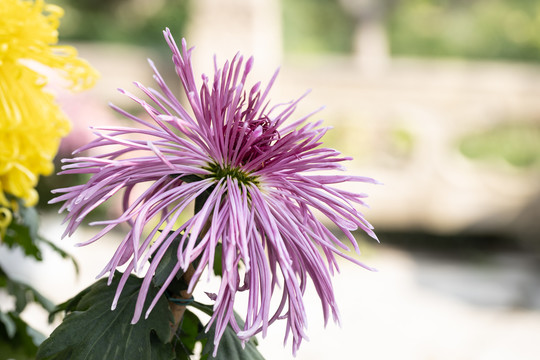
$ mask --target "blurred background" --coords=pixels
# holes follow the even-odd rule
[[[106,106],[109,101],[135,113],[141,110],[115,90],[120,87],[135,92],[133,80],[152,86],[151,71],[145,59],[152,58],[173,87],[177,81],[161,31],[169,26],[179,42],[183,36],[195,50],[196,70],[211,75],[214,52],[220,64],[239,50],[245,55],[255,55],[255,73],[252,79],[267,81],[278,66],[281,72],[271,98],[275,102],[289,101],[313,89],[297,110],[298,118],[323,105],[327,108],[315,116],[334,128],[325,138],[326,145],[355,158],[347,166],[350,173],[374,177],[386,185],[355,188],[370,195],[366,217],[375,225],[381,245],[358,233],[364,262],[379,269],[375,274],[344,263],[334,282],[342,316],[341,327],[331,324],[324,330],[316,295],[309,291],[306,302],[312,319],[308,330],[311,340],[303,344],[296,359],[395,359],[540,359],[540,298],[540,0],[86,0],[50,0],[67,11],[60,27],[61,41],[76,45],[80,54],[103,74],[95,89],[77,96],[58,94],[75,127],[64,143],[59,158],[69,156],[70,152],[93,137],[87,126],[123,122]],[[72,247],[95,230],[83,230],[71,240],[59,241],[61,217],[46,205],[51,189],[79,180],[53,175],[41,181],[42,234],[77,256],[83,272],[76,279],[69,266],[51,254],[49,264],[21,263],[23,256],[2,251],[20,275],[59,303],[90,284],[112,254],[115,239],[82,249]],[[290,346],[282,347],[283,329],[278,324],[260,344],[261,352],[269,359],[291,359]],[[29,310],[27,317],[47,332],[46,316]]]

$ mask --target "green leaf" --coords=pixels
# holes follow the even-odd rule
[[[18,315],[25,309],[28,303],[35,302],[42,306],[46,310],[50,312],[54,309],[54,304],[32,287],[21,282],[11,279],[5,271],[0,266],[0,288],[5,288],[9,294],[15,297],[15,311]]]
[[[212,316],[213,314],[213,306],[211,305],[205,304],[195,301],[192,304],[192,306],[201,311],[207,315]]]
[[[176,360],[189,360],[191,355],[193,355],[195,349],[195,345],[199,340],[199,334],[204,331],[204,326],[198,316],[192,312],[186,309],[185,313],[179,328],[178,335],[178,342],[176,345]]]
[[[69,313],[75,311],[77,306],[83,297],[92,290],[92,285],[83,290],[74,297],[61,304],[57,305],[55,309],[49,313],[49,319],[48,317],[49,324],[53,322],[55,315],[61,312]]]
[[[166,251],[161,260],[158,266],[152,279],[153,284],[158,287],[162,286],[169,275],[178,262],[178,249],[180,241],[175,239]],[[180,269],[176,275],[176,279],[180,279],[184,272]],[[178,291],[183,289],[170,289],[173,290],[179,290]]]
[[[163,297],[159,300],[147,319],[142,319],[133,326],[131,323],[138,293],[143,279],[130,275],[124,287],[115,310],[111,311],[111,306],[116,289],[120,279],[120,274],[116,273],[111,285],[107,286],[106,279],[102,279],[95,283],[71,300],[63,304],[69,313],[61,324],[39,348],[36,359],[57,360],[61,359],[80,360],[157,359],[174,359],[173,348],[169,341],[170,331],[169,325],[172,320],[172,315],[169,309],[167,299]],[[145,308],[159,289],[150,287]]]
[[[196,182],[203,180],[204,179],[196,175],[192,174],[188,174],[180,177],[181,180],[187,183],[191,183]]]
[[[29,360],[34,358],[39,345],[46,337],[32,328],[14,312],[2,313],[0,311],[0,353],[3,359]]]
[[[199,338],[204,343],[201,359],[205,359],[226,360],[230,359],[241,360],[264,360],[264,358],[257,349],[257,342],[255,336],[245,343],[245,347],[242,346],[242,341],[240,340],[231,326],[227,325],[223,335],[220,340],[216,355],[213,358],[215,331],[216,333],[216,323],[215,321],[205,334],[204,330],[200,333]],[[195,302],[194,307],[210,315],[213,311],[211,306]],[[238,324],[241,328],[244,326],[244,322],[239,315],[235,311],[234,315]]]
[[[30,286],[18,281],[11,279],[7,273],[0,267],[0,288],[4,289],[7,293],[15,298],[15,310],[7,313],[0,312],[0,353],[3,359],[16,359],[20,360],[33,359],[40,343],[45,339],[44,335],[31,328],[25,321],[20,318],[20,314],[26,307],[28,303],[35,302],[39,304],[48,311],[51,311],[54,307],[53,303],[43,296],[36,290]]]
[[[54,251],[64,259],[70,259],[74,265],[76,273],[80,273],[78,265],[73,257],[50,241],[42,237],[38,234],[39,218],[37,211],[34,207],[26,207],[22,200],[9,194],[6,194],[9,199],[17,202],[17,211],[13,213],[13,219],[7,229],[4,237],[1,242],[5,244],[10,248],[21,247],[26,256],[30,256],[39,261],[42,261],[42,254],[39,246],[41,242],[45,243]]]
[[[2,324],[4,328],[5,333],[7,337],[11,339],[15,336],[17,329],[15,322],[8,314],[1,312],[0,313],[0,321]]]
[[[176,360],[190,360],[190,356],[194,354],[195,345],[198,341],[199,333],[205,328],[197,316],[192,312],[186,309],[177,333],[178,337],[175,346]]]
[[[195,201],[194,212],[195,214],[199,212],[201,210],[209,196],[210,196],[212,192],[215,188],[215,186],[211,186],[207,189],[197,197]],[[203,180],[203,179],[196,175],[190,174],[189,175],[185,175],[181,176],[182,181],[189,183],[195,182]]]
[[[18,211],[14,213],[13,219],[6,231],[2,242],[10,248],[17,246],[21,247],[26,255],[30,256],[39,261],[43,260],[41,251],[37,245],[38,240],[38,214],[34,207],[25,207],[20,199],[17,199],[18,203]]]
[[[214,261],[213,266],[213,271],[215,275],[222,277],[222,244],[218,243],[215,249]]]

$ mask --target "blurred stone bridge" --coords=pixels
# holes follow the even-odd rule
[[[459,141],[467,134],[481,133],[501,124],[522,122],[530,126],[540,126],[540,67],[514,64],[414,59],[391,59],[385,71],[375,76],[368,76],[352,64],[350,59],[320,58],[316,59],[297,59],[286,64],[283,76],[287,97],[300,93],[306,86],[314,89],[306,101],[307,107],[314,108],[319,104],[326,104],[326,110],[320,115],[336,128],[327,136],[333,146],[356,159],[350,167],[351,172],[374,176],[386,186],[364,189],[372,195],[368,216],[378,225],[387,229],[404,230],[414,229],[440,233],[472,232],[517,234],[525,239],[536,241],[540,234],[538,220],[540,213],[540,172],[536,169],[518,169],[506,163],[482,163],[469,160],[459,152]]]

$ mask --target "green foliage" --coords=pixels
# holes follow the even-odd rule
[[[34,207],[26,207],[21,199],[14,198],[8,194],[8,199],[17,201],[17,211],[13,213],[13,219],[7,229],[4,237],[1,243],[12,249],[18,247],[23,251],[25,255],[41,262],[43,258],[40,245],[44,244],[48,246],[60,256],[64,259],[71,260],[77,273],[79,272],[78,264],[72,256],[57,246],[52,242],[42,237],[38,234],[39,218],[37,211]]]
[[[10,312],[6,313],[0,312],[0,353],[3,359],[29,360],[33,359],[39,345],[43,340],[44,336],[26,324],[25,320],[22,320],[17,312]]]
[[[401,1],[375,0],[395,4],[385,18],[392,55],[439,57],[456,57],[482,59],[500,59],[534,61],[540,61],[540,2],[529,0],[413,0]],[[346,52],[351,50],[354,28],[354,20],[341,5],[339,0],[282,0],[283,8],[284,45],[286,51],[294,53],[317,52]]]
[[[283,13],[284,45],[286,51],[294,53],[325,52],[347,52],[351,50],[352,40],[352,36],[354,29],[354,20],[345,11],[340,5],[338,0],[282,0]]]
[[[11,279],[0,266],[0,288],[5,288],[9,294],[15,297],[15,313],[20,314],[26,307],[28,303],[35,302],[42,306],[42,307],[48,311],[52,311],[54,309],[54,305],[48,299],[43,296],[36,290],[30,286],[18,281]]]
[[[400,1],[388,20],[388,24],[392,53],[402,55],[477,58],[491,58],[536,61],[540,59],[540,6],[539,1],[521,0],[473,0],[469,1],[429,0]]]
[[[388,150],[388,154],[396,158],[405,159],[409,158],[412,154],[414,150],[416,140],[414,134],[408,129],[404,127],[398,126],[390,129],[388,139],[389,143]]]
[[[200,332],[198,338],[203,344],[203,348],[201,356],[201,360],[213,359],[218,360],[227,360],[231,359],[240,360],[264,360],[264,358],[257,349],[258,342],[254,336],[242,346],[242,342],[238,337],[230,325],[227,326],[218,346],[217,352],[215,357],[213,356],[214,346],[213,342],[216,331],[216,321],[210,327],[207,332]],[[195,302],[193,306],[209,315],[213,315],[213,310],[211,306]],[[240,328],[244,327],[244,322],[239,315],[235,311],[234,315]]]
[[[63,7],[65,11],[65,15],[61,22],[59,31],[63,39],[71,39],[91,41],[99,41],[120,42],[145,45],[151,45],[162,42],[162,31],[167,25],[175,35],[181,33],[187,18],[188,0],[142,1],[116,0],[56,0],[55,3]]]
[[[35,289],[27,284],[13,279],[0,266],[0,289],[4,289],[8,294],[14,298],[15,304],[13,311],[6,313],[0,313],[0,353],[7,358],[23,359],[33,359],[38,346],[45,337],[33,329],[19,316],[30,303],[37,303],[50,313],[54,308],[54,304]],[[46,244],[63,258],[71,259],[77,272],[78,268],[77,264],[71,256],[51,242],[38,235],[38,225],[39,221],[37,211],[32,207],[25,207],[21,200],[8,195],[9,200],[17,202],[17,211],[14,212],[12,221],[8,227],[1,243],[11,249],[20,248],[26,256],[38,261],[42,260],[41,244]]]
[[[20,316],[29,303],[37,303],[49,312],[54,308],[53,304],[36,290],[30,286],[18,281],[11,279],[0,266],[0,288],[4,288],[15,299],[15,307],[13,311],[5,312],[0,312],[0,353],[7,358],[12,358],[20,360],[33,359],[39,345],[44,340],[45,336],[30,327]]]
[[[13,215],[13,219],[6,231],[4,238],[2,239],[2,243],[6,245],[10,248],[14,248],[16,246],[21,247],[26,256],[30,256],[39,261],[42,261],[42,254],[40,249],[37,244],[39,240],[38,231],[38,221],[39,223],[37,212],[34,207],[25,207],[21,199],[17,199],[17,204],[18,210]]]
[[[178,249],[180,241],[175,239],[166,251],[161,260],[156,270],[152,279],[154,286],[159,287],[163,285],[173,269],[177,265],[178,261]],[[173,283],[182,283],[178,280],[180,280],[184,272],[180,269],[175,276],[176,281],[173,281]],[[179,293],[180,290],[184,290],[182,287],[177,289],[169,289],[175,293]]]
[[[106,279],[99,280],[74,298],[62,305],[68,313],[63,322],[39,348],[36,359],[73,359],[97,360],[118,359],[173,359],[174,355],[172,347],[169,342],[170,331],[169,322],[173,319],[165,298],[160,299],[147,319],[142,319],[132,326],[131,321],[142,280],[132,275],[127,280],[115,310],[111,311],[111,305],[120,277],[117,273],[111,285],[107,286]],[[151,288],[146,299],[150,300],[156,295],[158,288]]]
[[[186,309],[177,333],[178,337],[175,341],[175,351],[177,360],[189,360],[194,353],[196,343],[199,341],[198,338],[200,333],[204,332],[204,327],[198,317],[192,312]]]
[[[530,0],[408,0],[404,1],[394,1],[395,5],[386,18],[392,53],[398,55],[477,58],[482,59],[503,59],[537,61],[540,57],[540,2]],[[160,44],[162,40],[161,32],[165,26],[170,27],[174,34],[183,33],[190,9],[188,0],[142,1],[115,0],[53,0],[66,10],[60,29],[63,39],[120,42],[144,45]],[[351,50],[355,21],[342,6],[339,0],[282,0],[285,51],[294,53],[325,52],[347,52]]]
[[[462,154],[471,159],[484,161],[503,160],[512,165],[517,167],[526,168],[540,165],[540,127],[534,125],[520,124],[522,125],[508,124],[503,124],[492,128],[484,132],[470,134],[459,140],[459,148]]]
[[[206,333],[201,334],[205,344],[202,351],[201,359],[230,360],[228,359],[249,360],[264,360],[264,358],[257,349],[257,343],[254,338],[247,341],[243,348],[242,343],[230,325],[226,327],[225,331],[220,340],[219,346],[215,357],[213,357],[213,353],[214,347],[213,340],[215,336],[216,329],[215,322]],[[244,323],[239,316],[235,313],[236,320],[241,328]]]
[[[92,286],[90,286],[80,292],[72,298],[56,306],[56,308],[52,310],[49,314],[49,323],[53,322],[56,315],[62,312],[66,314],[76,311],[76,307],[80,302],[83,297],[92,290]]]
[[[222,261],[222,245],[223,244],[219,243],[216,246],[215,251],[213,267],[213,270],[214,274],[221,277],[223,275],[222,270],[223,272]]]
[[[187,308],[173,342],[169,341],[172,316],[165,298],[160,299],[148,318],[133,325],[131,323],[137,295],[143,280],[132,275],[126,283],[116,309],[112,312],[110,308],[120,276],[116,276],[110,286],[106,286],[106,279],[100,280],[84,290],[71,299],[58,306],[55,312],[64,311],[68,314],[62,323],[38,349],[36,360],[83,359],[87,360],[146,359],[165,359],[188,360],[193,355],[196,343],[201,342],[203,346],[201,360],[212,359],[265,360],[256,348],[257,342],[254,338],[246,342],[244,347],[229,324],[221,339],[216,357],[212,357],[215,332],[215,324],[207,332],[198,316]],[[213,310],[211,306],[194,302],[193,306],[208,315],[212,316]],[[154,287],[148,294],[149,301],[157,293],[158,289]],[[6,332],[13,331],[13,325],[7,320]],[[241,318],[234,314],[240,327],[244,324]]]

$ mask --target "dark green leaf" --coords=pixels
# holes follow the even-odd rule
[[[222,244],[218,243],[215,249],[215,251],[213,267],[214,274],[221,277],[222,275]]]
[[[191,360],[191,355],[193,355],[187,348],[183,347],[181,342],[179,340],[178,342],[175,346],[175,360]]]
[[[215,187],[216,186],[211,186],[206,190],[198,196],[196,197],[195,201],[194,210],[194,214],[197,214],[203,207],[207,200],[211,194]]]
[[[191,355],[193,355],[194,351],[195,345],[198,341],[198,335],[204,328],[201,322],[197,316],[192,312],[186,309],[180,326],[178,332],[178,337],[177,341],[175,345],[176,356],[176,360],[189,360]]]
[[[152,359],[174,359],[173,348],[169,341],[170,331],[169,323],[173,320],[166,298],[162,297],[158,302],[147,319],[140,319],[138,323],[132,325],[131,321],[142,279],[131,275],[125,285],[115,310],[111,311],[111,305],[120,277],[117,272],[111,285],[107,286],[106,279],[99,280],[69,302],[64,305],[69,312],[62,323],[40,347],[36,359],[56,360],[60,359],[83,360]],[[151,288],[148,294],[146,307],[156,294],[159,289]]]
[[[212,316],[213,314],[213,306],[194,301],[192,304],[192,306],[201,311],[207,315]]]
[[[17,246],[21,247],[26,255],[30,256],[39,261],[42,261],[42,253],[37,245],[38,239],[38,218],[37,211],[32,207],[25,207],[19,199],[18,212],[15,212],[12,221],[6,230],[3,242],[5,244],[10,248]]]
[[[33,359],[40,343],[44,340],[44,336],[29,326],[21,319],[17,313],[13,312],[7,313],[0,313],[0,354],[2,355],[2,359],[8,359],[27,360]]]
[[[7,314],[3,312],[0,312],[0,322],[1,322],[7,336],[10,339],[14,337],[16,333],[17,328],[14,320]]]
[[[7,229],[4,237],[1,242],[5,244],[10,248],[14,248],[16,246],[21,247],[26,255],[30,256],[39,261],[42,261],[42,254],[39,245],[40,241],[46,243],[49,247],[63,258],[71,260],[75,268],[77,275],[79,271],[78,265],[73,257],[50,241],[38,235],[39,217],[37,211],[34,207],[26,207],[22,200],[13,196],[6,194],[9,199],[17,202],[17,211],[13,213],[13,219]]]
[[[211,186],[198,196],[195,201],[195,205],[194,212],[195,214],[199,212],[201,210],[209,196],[210,196],[212,192],[215,188],[215,186]],[[189,175],[185,175],[181,177],[182,181],[189,183],[195,182],[203,180],[203,179],[196,175],[190,174]]]
[[[215,321],[207,332],[201,332],[199,338],[204,343],[201,359],[205,359],[226,360],[230,359],[241,360],[264,360],[264,358],[257,349],[257,342],[255,336],[245,343],[245,347],[242,347],[242,342],[238,337],[233,329],[230,325],[227,326],[223,335],[220,340],[216,355],[217,356],[213,357],[215,332],[216,330],[216,324]],[[211,306],[198,303],[194,303],[194,307],[210,315],[213,311]],[[234,314],[237,322],[242,329],[244,322],[236,312]]]
[[[203,180],[203,179],[196,175],[192,174],[187,174],[189,175],[185,175],[181,176],[181,180],[187,183],[191,183],[196,182]]]
[[[169,275],[178,262],[178,254],[179,241],[175,240],[166,251],[158,266],[152,279],[153,284],[158,287],[162,286]],[[176,275],[176,279],[180,279],[183,274],[183,270],[179,270],[179,271]],[[178,290],[176,289],[170,289],[173,290]]]
[[[81,300],[86,294],[92,290],[92,286],[90,286],[80,292],[74,297],[56,306],[54,310],[49,313],[49,323],[52,323],[56,314],[60,312],[65,312],[66,314],[72,312],[76,310],[77,306]]]

